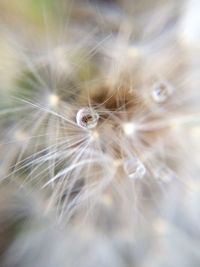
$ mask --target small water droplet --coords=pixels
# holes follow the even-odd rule
[[[171,182],[176,176],[174,172],[168,167],[164,165],[159,166],[156,170],[155,173],[155,175],[154,173],[156,179],[165,183]]]
[[[126,160],[125,159],[124,166],[125,171],[129,178],[134,179],[142,179],[146,172],[146,169],[144,165],[138,158],[134,157],[131,158]]]
[[[159,82],[157,83],[153,86],[152,97],[154,101],[158,103],[162,103],[164,102],[172,95],[173,91],[173,87],[169,84],[165,82]]]
[[[91,108],[81,108],[77,113],[76,117],[76,121],[79,126],[84,128],[91,129],[96,127],[99,119],[99,116],[97,112]]]

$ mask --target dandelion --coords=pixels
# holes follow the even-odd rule
[[[187,261],[181,262],[183,251],[191,251],[192,255],[198,256],[195,249],[199,231],[197,214],[199,195],[199,190],[190,190],[199,186],[198,177],[199,121],[199,61],[196,54],[181,38],[188,30],[183,30],[181,26],[191,17],[183,12],[182,4],[171,1],[165,5],[157,3],[152,10],[150,1],[142,1],[141,5],[135,1],[112,1],[79,2],[72,5],[59,1],[51,5],[46,10],[47,1],[42,2],[45,31],[39,21],[33,25],[29,21],[24,29],[25,16],[15,22],[8,16],[9,26],[1,25],[8,47],[12,47],[13,63],[12,80],[7,81],[0,72],[0,79],[2,86],[0,104],[0,153],[1,189],[6,192],[0,198],[0,226],[10,225],[11,238],[4,236],[4,266],[75,266],[134,266],[159,266],[168,264],[186,266],[185,262],[190,266],[194,256],[188,255]],[[16,4],[12,18],[19,17],[18,10],[22,4]],[[3,1],[0,5],[5,9],[11,6]],[[74,246],[74,239],[80,241]],[[19,34],[15,27],[22,29]],[[33,265],[30,254],[35,260]],[[70,14],[64,15],[66,9]],[[197,28],[190,25],[196,32]],[[21,194],[25,199],[18,198]],[[9,58],[9,73],[11,67]]]

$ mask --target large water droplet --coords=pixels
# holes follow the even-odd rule
[[[157,83],[153,86],[152,97],[154,101],[158,103],[162,103],[164,102],[172,95],[173,91],[173,87],[169,84],[165,82],[159,82]]]
[[[77,113],[76,117],[76,121],[79,126],[87,129],[91,129],[96,127],[99,119],[99,115],[94,109],[90,108],[81,108]]]
[[[124,165],[124,169],[129,178],[134,179],[142,179],[146,172],[146,169],[144,165],[139,159],[135,157],[128,158],[130,159],[125,160]]]

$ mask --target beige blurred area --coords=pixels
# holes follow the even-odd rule
[[[21,0],[16,0],[10,1],[4,0],[0,0],[0,78],[3,85],[2,90],[8,89],[17,76],[21,65],[21,56],[19,52],[24,50],[28,53],[40,53],[37,51],[44,51],[48,41],[55,45],[59,44],[59,39],[71,38],[71,36],[80,36],[81,40],[87,39],[89,35],[96,32],[100,35],[110,36],[119,32],[124,29],[130,31],[134,40],[148,40],[164,31],[167,31],[172,25],[176,27],[177,41],[183,45],[189,47],[189,52],[193,52],[193,49],[199,49],[200,39],[200,24],[199,20],[200,4],[199,0],[180,0],[176,1],[168,0],[99,0]]]

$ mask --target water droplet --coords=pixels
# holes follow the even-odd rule
[[[159,166],[156,170],[155,173],[155,175],[154,173],[156,179],[165,183],[171,182],[171,180],[173,180],[176,176],[174,172],[168,167],[164,165]]]
[[[154,101],[158,103],[162,103],[166,101],[171,95],[173,92],[173,87],[169,84],[165,82],[159,82],[157,83],[153,86],[152,97]]]
[[[97,112],[91,108],[81,108],[77,113],[76,117],[76,121],[79,126],[84,128],[91,129],[96,127],[99,119],[99,116]]]
[[[142,179],[146,172],[146,169],[144,165],[138,158],[134,157],[131,158],[126,160],[125,159],[124,166],[125,171],[129,178],[134,179]]]

